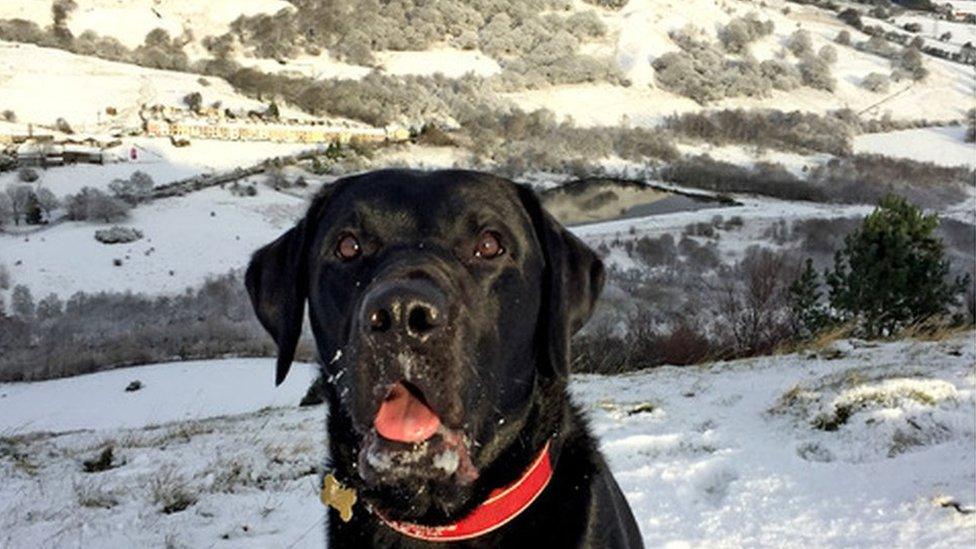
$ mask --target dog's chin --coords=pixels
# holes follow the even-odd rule
[[[471,493],[470,487],[478,477],[478,472],[472,461],[466,438],[455,431],[442,427],[434,436],[422,442],[408,443],[389,440],[372,430],[364,437],[359,456],[358,471],[367,489],[364,495],[371,505],[391,520],[416,520],[420,519],[449,521],[458,510],[465,508]]]

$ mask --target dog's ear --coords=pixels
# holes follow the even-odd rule
[[[593,250],[573,234],[543,209],[533,190],[525,185],[517,185],[518,191],[523,205],[531,218],[544,255],[543,296],[540,314],[540,333],[546,338],[545,345],[548,356],[542,367],[548,369],[546,373],[563,376],[568,375],[570,339],[589,319],[605,282],[605,271],[603,263]]]
[[[302,331],[305,307],[308,294],[308,246],[314,237],[319,215],[333,189],[329,188],[317,195],[303,219],[277,239],[256,251],[252,256],[245,275],[245,284],[254,309],[261,324],[271,335],[278,348],[275,383],[279,385],[283,382],[291,366]]]

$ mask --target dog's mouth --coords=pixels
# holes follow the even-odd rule
[[[441,421],[437,414],[432,410],[420,389],[406,381],[401,381],[392,386],[385,397],[374,420],[374,427],[380,436],[391,441],[407,443],[419,443],[427,440],[434,436],[441,427]]]
[[[394,484],[407,480],[441,482],[452,482],[466,486],[478,478],[478,472],[471,459],[467,436],[458,430],[452,429],[443,423],[420,389],[407,381],[401,381],[391,385],[373,421],[373,427],[364,439],[359,458],[360,470],[363,479],[372,484]]]

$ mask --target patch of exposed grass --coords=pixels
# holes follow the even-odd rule
[[[872,409],[901,408],[908,404],[932,407],[944,401],[956,399],[956,391],[952,385],[939,380],[917,379],[906,378],[885,380],[877,384],[869,385],[863,383],[862,379],[859,375],[853,382],[855,386],[851,389],[843,391],[834,401],[830,410],[818,415],[813,421],[813,427],[826,431],[835,431],[848,422],[851,416],[860,411]]]
[[[184,478],[172,470],[168,468],[163,470],[156,476],[151,478],[149,482],[149,496],[154,505],[158,506],[163,514],[170,514],[182,511],[196,503],[198,499],[197,495]]]
[[[118,464],[113,464],[114,460],[114,446],[108,445],[101,451],[97,457],[83,461],[82,463],[84,471],[88,473],[102,472],[118,466]]]
[[[119,504],[118,496],[111,491],[104,488],[104,486],[92,480],[83,480],[73,484],[76,501],[80,506],[90,508],[100,508],[109,509]]]
[[[196,436],[213,433],[217,428],[210,422],[198,421],[186,421],[173,424],[149,426],[141,432],[133,432],[119,440],[118,447],[136,448],[155,447],[163,449],[169,444],[190,442]]]
[[[627,415],[632,415],[644,413],[650,413],[654,411],[656,407],[653,403],[649,402],[642,402],[630,407],[627,411]]]
[[[936,342],[948,340],[959,335],[968,333],[972,330],[972,326],[968,326],[954,321],[948,318],[937,317],[913,325],[906,328],[900,332],[899,337],[921,341],[925,341]]]
[[[14,470],[20,471],[30,476],[35,476],[40,467],[33,459],[31,455],[25,448],[21,440],[13,437],[0,437],[0,459],[8,459],[12,462]]]

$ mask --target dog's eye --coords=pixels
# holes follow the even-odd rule
[[[480,236],[474,252],[475,257],[483,259],[492,259],[501,255],[506,251],[501,244],[499,235],[492,231],[485,231]]]
[[[348,233],[341,236],[337,243],[335,251],[336,256],[345,261],[351,260],[357,258],[362,252],[361,245],[354,235]]]

